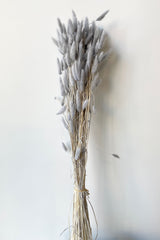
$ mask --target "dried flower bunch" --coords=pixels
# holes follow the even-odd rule
[[[87,152],[87,148],[92,111],[93,113],[95,107],[94,96],[94,91],[101,81],[98,72],[100,64],[110,55],[110,49],[106,52],[102,51],[104,40],[106,35],[103,29],[97,26],[96,25],[95,21],[89,22],[87,17],[83,21],[78,21],[77,17],[74,11],[72,11],[72,20],[69,18],[67,27],[63,24],[59,18],[57,19],[59,28],[57,31],[58,38],[53,40],[62,56],[61,60],[57,58],[58,72],[60,76],[59,79],[61,93],[61,97],[57,98],[61,101],[61,108],[57,114],[62,114],[62,121],[70,136],[70,144],[61,143],[65,151],[70,151],[72,156],[74,179],[73,217],[72,228],[72,233],[69,239],[76,240],[92,240],[92,234],[89,217],[87,199],[89,192],[85,186]],[[96,21],[102,20],[109,11],[105,11],[101,16],[96,19]]]

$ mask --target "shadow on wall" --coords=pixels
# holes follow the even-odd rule
[[[120,196],[115,195],[115,189],[112,188],[112,183],[109,182],[113,179],[106,175],[114,169],[112,153],[109,153],[107,146],[112,145],[112,125],[116,109],[114,109],[114,105],[112,102],[113,98],[112,95],[116,85],[114,79],[117,78],[117,69],[119,66],[121,61],[120,56],[116,50],[112,46],[111,40],[106,37],[105,46],[105,50],[112,48],[112,53],[108,60],[108,63],[104,62],[101,68],[100,74],[102,79],[102,83],[98,88],[95,94],[96,104],[96,113],[94,116],[94,123],[93,123],[95,131],[94,143],[98,151],[95,151],[94,155],[94,159],[95,169],[94,175],[96,179],[97,188],[96,189],[97,200],[101,218],[101,222],[103,226],[102,229],[99,229],[99,240],[146,240],[147,238],[142,236],[138,236],[131,233],[124,233],[123,224],[123,219],[121,219],[123,212],[118,212],[120,207],[115,206],[121,202],[119,202]],[[115,175],[114,180],[116,188],[118,184],[118,179]],[[118,188],[116,191],[121,192]],[[107,236],[113,236],[110,238]],[[103,236],[103,238],[100,237]]]
[[[125,209],[121,208],[120,204],[123,199],[123,195],[121,199],[121,191],[120,186],[116,177],[110,178],[107,174],[113,170],[114,166],[112,154],[106,149],[112,142],[112,123],[116,109],[114,109],[114,105],[112,103],[112,96],[115,86],[116,86],[115,81],[118,81],[118,79],[114,80],[117,76],[117,70],[121,64],[121,58],[116,49],[112,48],[111,40],[106,39],[106,44],[105,48],[108,49],[110,46],[113,50],[108,62],[104,62],[100,74],[102,79],[102,83],[98,88],[95,94],[96,104],[96,113],[93,117],[92,128],[92,135],[95,135],[92,138],[92,142],[95,147],[93,148],[94,164],[94,173],[96,185],[96,201],[98,204],[100,220],[99,218],[98,221],[100,224],[98,240],[156,240],[160,239],[156,236],[149,236],[134,234],[128,230],[128,232],[124,232],[125,226],[125,221],[127,221],[127,218],[123,219],[123,211],[125,215]],[[110,181],[114,179],[116,190],[112,190],[112,185]]]
[[[159,237],[157,236],[150,236],[152,235],[148,236],[144,236],[136,234],[126,233],[120,233],[122,234],[118,234],[118,236],[113,238],[105,238],[101,239],[103,238],[99,239],[100,240],[159,240]]]
[[[92,125],[93,129],[92,134],[97,137],[93,137],[93,145],[96,146],[93,150],[94,156],[94,173],[96,184],[96,196],[101,219],[98,219],[99,225],[104,225],[105,222],[106,228],[104,226],[99,228],[99,239],[102,240],[109,240],[108,235],[110,232],[109,236],[115,236],[114,232],[117,231],[117,217],[113,209],[113,205],[112,201],[113,197],[111,191],[111,189],[107,181],[106,170],[106,159],[108,159],[108,156],[106,156],[106,149],[108,145],[108,139],[106,139],[106,132],[111,131],[110,127],[114,112],[110,104],[110,96],[112,93],[113,84],[112,80],[114,75],[114,72],[118,64],[120,58],[116,52],[112,47],[110,40],[106,36],[105,46],[105,50],[112,48],[112,53],[106,63],[106,60],[101,67],[100,74],[102,81],[101,85],[97,89],[95,93],[96,105],[96,113],[93,117]],[[101,236],[102,236],[107,238],[101,239]],[[116,238],[113,240],[118,240],[121,238]],[[94,150],[97,149],[98,151]]]

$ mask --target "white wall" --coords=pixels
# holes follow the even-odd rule
[[[159,106],[160,96],[160,69],[159,65],[160,53],[160,18],[159,14],[160,4],[159,0],[136,0],[132,1],[126,0],[119,1],[113,0],[83,0],[79,1],[71,0],[26,0],[1,0],[0,7],[0,118],[0,240],[48,240],[59,239],[59,233],[68,226],[69,211],[71,207],[72,196],[71,159],[62,151],[61,142],[65,137],[64,130],[56,114],[59,106],[53,99],[59,92],[56,62],[57,50],[50,38],[56,35],[56,18],[59,17],[64,21],[70,17],[72,8],[76,11],[80,18],[87,15],[90,19],[94,19],[105,10],[109,8],[110,12],[101,24],[108,31],[114,51],[114,55],[101,74],[103,79],[103,83],[96,93],[96,105],[97,111],[93,118],[90,139],[87,172],[87,185],[91,194],[90,198],[96,212],[99,225],[99,240],[117,239],[132,240],[151,240],[160,239],[160,231],[159,227],[160,219],[160,190],[159,186],[160,178],[160,142],[160,110]],[[112,153],[118,154],[120,159],[112,158]],[[61,239],[66,239],[66,232]],[[95,233],[95,226],[93,222],[93,228]]]

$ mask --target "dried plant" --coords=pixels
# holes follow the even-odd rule
[[[104,30],[96,25],[95,21],[89,22],[87,16],[84,20],[79,21],[74,11],[72,11],[72,21],[70,18],[66,27],[58,17],[58,20],[57,40],[53,38],[53,40],[62,56],[61,60],[57,58],[58,72],[60,76],[59,79],[61,93],[61,97],[56,98],[61,102],[61,108],[57,114],[63,114],[62,121],[70,136],[70,144],[61,143],[65,151],[71,151],[73,165],[74,179],[73,215],[72,224],[72,233],[70,237],[71,240],[92,240],[92,231],[91,229],[87,201],[89,193],[85,185],[87,154],[87,149],[88,141],[91,119],[91,115],[94,110],[94,91],[100,82],[99,71],[99,66],[110,54],[110,49],[106,52],[102,51],[105,35]],[[98,21],[102,20],[108,12],[108,10],[95,20]]]

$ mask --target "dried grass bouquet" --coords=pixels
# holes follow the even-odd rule
[[[57,114],[62,114],[62,121],[70,136],[70,144],[61,143],[65,151],[70,151],[72,156],[74,179],[73,215],[72,224],[72,232],[70,238],[72,240],[92,240],[92,233],[89,216],[87,199],[88,201],[89,192],[86,188],[85,183],[86,173],[87,151],[88,140],[92,113],[95,107],[94,94],[95,88],[99,85],[100,81],[99,73],[98,72],[100,64],[110,55],[110,49],[106,52],[102,51],[103,46],[106,34],[103,29],[97,26],[95,22],[103,19],[108,12],[108,11],[105,12],[94,21],[90,22],[87,17],[83,20],[79,21],[74,11],[72,11],[72,21],[70,18],[66,27],[58,17],[58,20],[57,40],[53,38],[53,41],[62,55],[62,59],[57,59],[61,97],[57,98],[61,101],[61,108]]]

